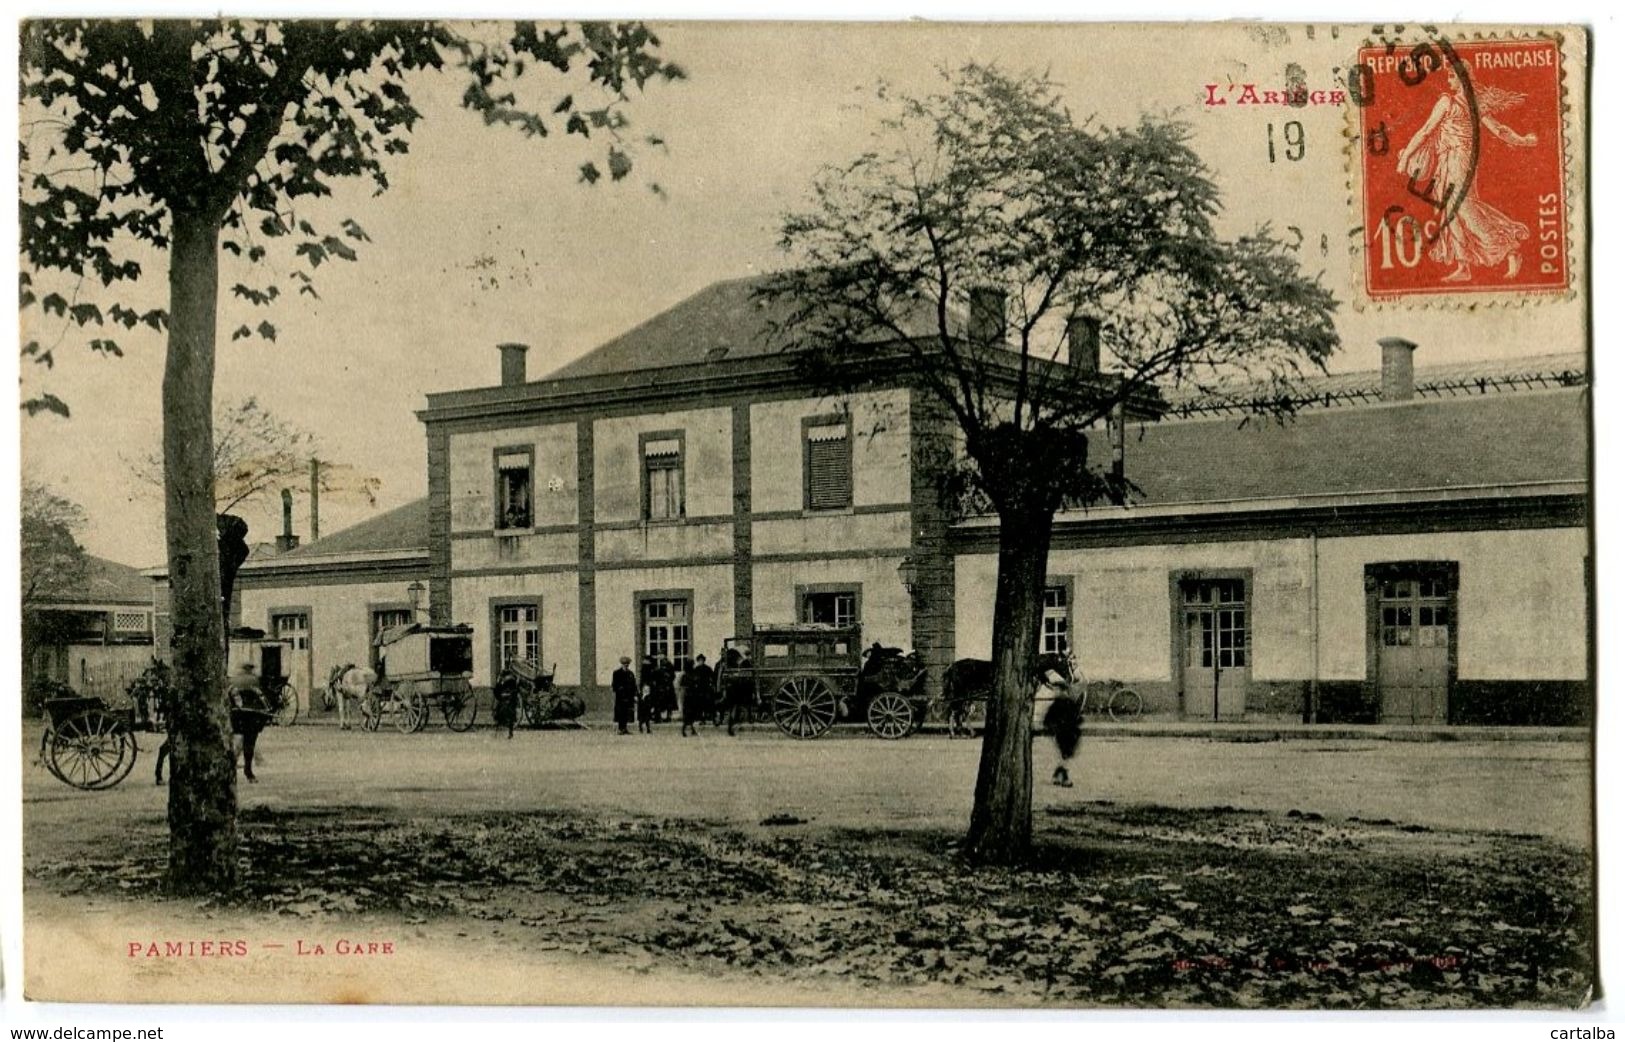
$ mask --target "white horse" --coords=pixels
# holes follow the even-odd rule
[[[377,675],[373,670],[351,664],[343,664],[332,669],[328,683],[329,698],[337,709],[341,729],[350,729],[348,705],[351,699],[355,700],[363,715],[363,724],[369,713],[370,702],[368,696],[377,681]]]

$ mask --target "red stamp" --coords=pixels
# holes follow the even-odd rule
[[[1442,39],[1361,49],[1350,87],[1359,116],[1365,290],[1374,299],[1418,295],[1561,291],[1570,287],[1569,243],[1559,42],[1542,38],[1451,42]]]

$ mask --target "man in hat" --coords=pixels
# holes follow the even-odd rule
[[[683,723],[682,736],[698,735],[698,723],[707,716],[711,709],[715,683],[715,673],[707,663],[704,654],[695,656],[694,663],[683,675],[682,715]]]
[[[228,681],[233,729],[242,739],[242,755],[245,778],[250,782],[257,782],[254,768],[257,738],[271,716],[266,708],[259,677],[252,662],[244,662]]]
[[[638,697],[638,683],[635,675],[630,668],[631,660],[629,656],[621,656],[619,667],[612,676],[613,712],[618,734],[624,735],[629,734],[628,726],[634,719]]]

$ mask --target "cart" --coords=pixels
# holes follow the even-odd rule
[[[298,692],[289,678],[294,648],[291,640],[267,637],[265,631],[247,627],[239,627],[229,632],[227,647],[227,679],[239,671],[244,663],[251,665],[258,678],[264,713],[270,723],[282,726],[292,726],[299,716]]]
[[[517,699],[517,709],[528,728],[551,727],[584,728],[579,719],[585,712],[585,701],[575,694],[555,688],[556,665],[545,672],[536,662],[526,659],[516,659],[505,667],[503,677],[499,678],[499,686],[512,689]]]
[[[920,727],[927,704],[923,691],[926,672],[916,655],[880,645],[863,648],[861,627],[820,624],[757,626],[750,635],[725,640],[717,679],[718,689],[735,704],[743,696],[753,708],[769,710],[776,725],[786,734],[799,739],[818,738],[838,721],[863,722],[876,737],[893,740],[908,736]]]
[[[47,724],[40,751],[41,763],[59,780],[78,789],[89,791],[108,789],[120,783],[133,768],[138,752],[133,726],[133,710],[113,711],[100,697],[77,697],[51,699],[45,702]]]
[[[362,704],[363,728],[376,732],[386,715],[400,733],[413,733],[424,730],[432,710],[438,710],[449,730],[465,733],[476,724],[477,702],[470,681],[473,666],[472,627],[465,624],[439,626],[415,623],[383,630],[374,641],[379,650],[379,679]]]

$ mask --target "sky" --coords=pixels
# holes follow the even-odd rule
[[[428,393],[497,383],[499,342],[527,342],[534,379],[711,284],[784,264],[776,242],[782,214],[802,204],[815,171],[865,149],[877,116],[869,100],[880,77],[900,91],[925,92],[940,84],[940,68],[994,61],[1008,71],[1048,71],[1075,116],[1125,124],[1150,113],[1186,119],[1224,197],[1221,231],[1234,236],[1264,223],[1302,243],[1301,259],[1339,295],[1342,348],[1333,370],[1375,368],[1378,337],[1400,335],[1418,342],[1417,365],[1585,349],[1587,312],[1578,297],[1503,308],[1356,307],[1348,242],[1353,222],[1345,107],[1206,106],[1207,84],[1280,89],[1290,63],[1304,68],[1310,89],[1333,89],[1368,28],[1149,25],[1129,26],[683,23],[657,26],[665,56],[686,68],[687,81],[652,86],[627,109],[636,133],[658,132],[666,147],[639,150],[631,179],[582,186],[575,171],[597,148],[558,134],[539,141],[485,125],[458,106],[461,84],[454,75],[420,77],[413,98],[425,115],[407,155],[387,164],[393,188],[374,198],[369,183],[348,183],[308,214],[329,225],[353,216],[371,236],[356,264],[324,264],[315,273],[321,300],[286,296],[268,311],[222,299],[216,397],[225,402],[252,395],[277,415],[314,433],[325,455],[381,479],[378,501],[325,496],[320,527],[328,533],[426,493],[425,438],[416,415]],[[139,567],[162,563],[162,496],[133,477],[128,462],[158,451],[163,338],[150,332],[121,334],[125,358],[104,358],[84,349],[79,331],[51,319],[24,333],[59,345],[53,369],[24,365],[23,393],[51,392],[68,401],[73,416],[22,419],[22,470],[84,506],[90,519],[80,536],[90,552]],[[302,261],[275,254],[259,271],[225,258],[221,283],[264,284]],[[166,289],[162,258],[154,258],[128,304],[163,307]],[[264,318],[278,326],[277,342],[228,339],[232,329]],[[269,540],[280,526],[271,501],[249,517],[252,540]],[[567,85],[557,77],[536,79],[535,102],[548,105]],[[1287,158],[1284,137],[1290,121],[1302,124],[1303,158]],[[295,530],[309,538],[301,500]]]

